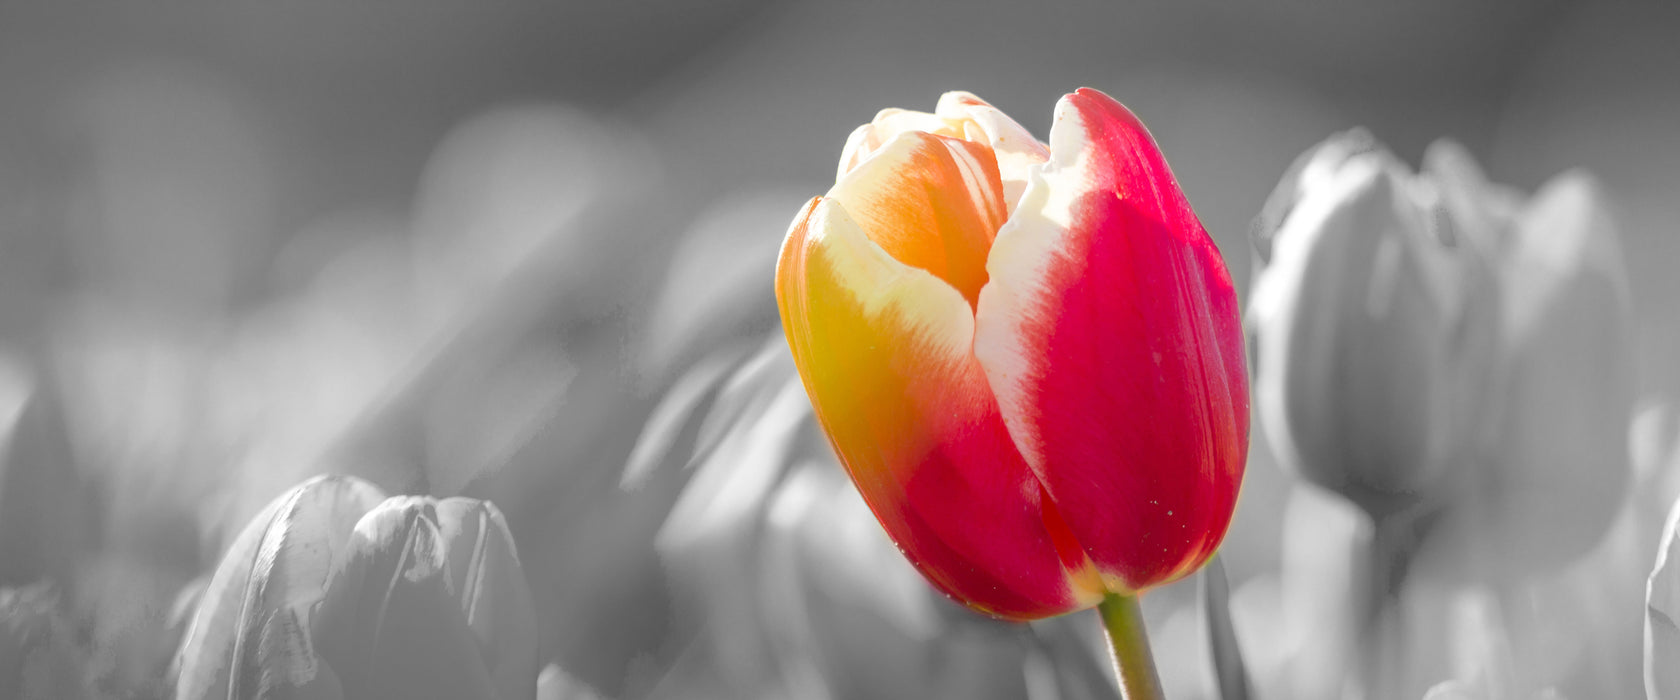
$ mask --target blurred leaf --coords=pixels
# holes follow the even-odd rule
[[[1674,700],[1680,697],[1680,534],[1680,501],[1676,501],[1666,520],[1655,563],[1647,583],[1644,641],[1644,668],[1646,693],[1649,700]]]
[[[774,327],[776,315],[773,283],[780,241],[794,213],[810,195],[793,189],[749,191],[720,199],[698,215],[676,243],[658,297],[653,300],[638,361],[644,374],[662,378],[675,366],[724,339],[750,332],[759,334]]]
[[[0,585],[24,585],[45,579],[68,585],[78,560],[91,552],[98,537],[98,492],[83,483],[59,399],[52,386],[7,353],[0,353]]]
[[[94,697],[87,681],[87,655],[75,642],[75,632],[63,617],[58,593],[45,583],[24,588],[0,588],[0,697],[28,700],[75,700]]]
[[[1216,554],[1201,572],[1202,594],[1215,677],[1223,700],[1246,700],[1253,695],[1232,619],[1230,604],[1230,588],[1222,560]]]

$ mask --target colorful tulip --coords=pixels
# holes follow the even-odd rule
[[[819,422],[872,512],[909,560],[941,591],[979,611],[1010,620],[1039,618],[1091,607],[1108,595],[1129,596],[1194,572],[1218,547],[1232,515],[1246,456],[1248,401],[1242,334],[1229,273],[1143,125],[1126,108],[1100,92],[1084,88],[1060,100],[1047,147],[997,109],[967,93],[947,93],[933,114],[888,109],[853,134],[843,151],[837,184],[800,211],[787,236],[777,270],[777,299],[791,351]]]
[[[493,504],[464,498],[386,497],[375,487],[352,477],[317,477],[283,494],[242,531],[209,583],[180,652],[176,698],[311,698],[412,697],[517,699],[534,697],[537,673],[534,616],[530,594],[506,525]]]
[[[1366,132],[1338,134],[1303,155],[1279,185],[1259,219],[1255,240],[1263,266],[1256,279],[1248,317],[1256,338],[1255,392],[1261,426],[1282,463],[1312,482],[1340,494],[1376,517],[1443,498],[1447,472],[1467,460],[1473,419],[1484,409],[1479,379],[1491,365],[1497,328],[1496,283],[1491,265],[1453,221],[1434,178],[1413,175]]]

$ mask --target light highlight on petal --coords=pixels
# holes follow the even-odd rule
[[[996,162],[986,147],[922,132],[904,132],[837,182],[824,199],[841,203],[869,238],[902,264],[927,271],[952,285],[973,305],[987,279],[985,265],[993,237],[1007,215]]]

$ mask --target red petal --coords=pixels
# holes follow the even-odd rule
[[[1085,88],[1060,102],[1051,135],[1051,160],[1030,185],[1014,217],[1000,231],[987,264],[991,282],[980,295],[976,349],[1017,445],[1112,590],[1139,590],[1178,578],[1200,566],[1219,544],[1228,525],[1240,485],[1247,444],[1249,410],[1243,343],[1234,289],[1219,253],[1191,210],[1152,138],[1132,113],[1105,95]]]

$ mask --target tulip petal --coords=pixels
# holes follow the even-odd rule
[[[273,611],[263,627],[256,654],[260,675],[256,697],[266,700],[343,700],[343,692],[335,672],[315,654],[308,627],[297,610],[289,606]]]
[[[176,697],[182,699],[246,697],[257,683],[255,656],[266,619],[280,608],[307,610],[319,597],[331,570],[342,558],[357,521],[386,497],[375,486],[352,476],[326,476],[314,478],[284,493],[257,515],[235,539],[200,598],[197,611],[180,647]]]
[[[1492,280],[1472,247],[1444,242],[1439,232],[1456,228],[1428,191],[1395,167],[1391,156],[1358,137],[1336,137],[1317,148],[1300,172],[1298,202],[1283,216],[1269,244],[1272,254],[1249,299],[1257,346],[1255,396],[1269,441],[1285,463],[1313,482],[1345,496],[1371,514],[1391,512],[1432,496],[1450,464],[1463,461],[1456,437],[1481,411],[1476,378],[1484,373],[1494,342],[1495,312],[1485,293]]]
[[[528,698],[534,694],[537,674],[537,632],[532,597],[511,535],[499,509],[491,502],[459,497],[440,500],[436,505],[439,529],[447,550],[449,586],[461,605],[468,623],[476,637],[486,667],[490,672],[502,698]]]
[[[923,132],[953,138],[962,138],[965,131],[961,122],[923,112],[894,108],[882,109],[871,122],[854,129],[843,148],[836,180],[840,179],[902,133],[911,132]]]
[[[971,141],[988,145],[994,151],[1002,181],[1003,196],[1011,215],[1025,190],[1031,173],[1049,159],[1049,149],[1032,135],[1027,129],[995,107],[970,93],[953,90],[941,96],[935,114],[953,120],[965,120],[963,136]]]
[[[313,624],[316,651],[338,674],[347,698],[496,698],[496,691],[481,658],[472,631],[448,588],[446,551],[433,506],[423,497],[392,497],[359,520],[343,561],[334,569]]]
[[[1508,571],[1547,571],[1561,567],[1597,545],[1620,510],[1631,476],[1628,435],[1635,394],[1631,301],[1616,227],[1593,180],[1578,173],[1565,173],[1545,185],[1519,217],[1503,267],[1504,338],[1500,362],[1503,377],[1495,387],[1494,440],[1490,468],[1475,472],[1476,482],[1456,493],[1475,493],[1477,505],[1460,510],[1471,532],[1507,562]]]
[[[975,608],[999,617],[1025,619],[1067,612],[1094,604],[1100,596],[1088,564],[1013,446],[981,369],[971,354],[974,320],[958,291],[926,271],[906,266],[870,240],[840,204],[818,197],[800,213],[785,241],[777,273],[777,295],[792,353],[818,419],[868,505],[903,552],[937,588]]]
[[[898,135],[869,159],[840,179],[824,198],[839,202],[870,238],[900,263],[927,271],[952,285],[973,305],[987,279],[986,258],[994,235],[1007,216],[996,162],[988,148],[970,142],[910,130]]]
[[[1218,251],[1194,215],[1151,137],[1136,117],[1112,99],[1087,88],[1062,99],[1051,134],[1051,159],[1029,187],[1014,217],[999,232],[988,263],[991,282],[980,294],[975,349],[1016,443],[1113,591],[1129,592],[1170,581],[1194,569],[1216,549],[1228,525],[1240,484],[1246,451],[1249,411],[1242,336],[1233,286]]]

